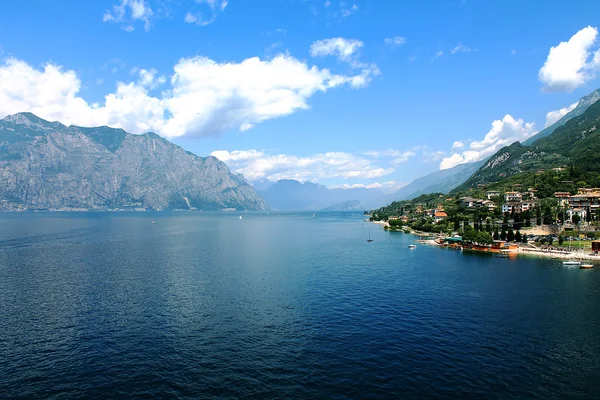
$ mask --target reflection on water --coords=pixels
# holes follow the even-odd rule
[[[388,233],[371,224],[363,224],[360,214],[245,214],[242,221],[237,214],[186,213],[178,214],[7,214],[0,216],[0,396],[30,398],[198,397],[321,398],[593,398],[600,392],[599,342],[600,271],[563,268],[559,262],[548,260],[498,259],[420,245],[414,251],[407,248],[413,237],[400,233]],[[370,228],[374,242],[366,243]]]

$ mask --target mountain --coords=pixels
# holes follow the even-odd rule
[[[551,135],[557,128],[566,124],[569,120],[582,114],[593,104],[600,99],[600,89],[598,89],[593,92],[581,98],[574,109],[569,112],[553,124],[549,126],[526,140],[521,144],[526,145],[531,145],[537,140]]]
[[[447,193],[464,182],[482,165],[484,161],[480,161],[460,164],[452,168],[434,172],[420,178],[416,179],[408,185],[403,187],[391,195],[388,195],[386,203],[393,201],[412,199],[422,194],[439,192],[442,193]]]
[[[303,183],[295,180],[283,179],[272,184],[263,190],[258,190],[258,192],[272,209],[283,211],[314,211],[328,209],[328,210],[357,209],[368,209],[385,204],[384,195],[382,191],[378,189],[359,188],[345,189],[330,189],[322,185],[309,182]]]
[[[123,130],[106,127],[85,128],[46,121],[30,113],[19,113],[0,120],[0,209],[8,210],[63,209],[103,210],[112,209],[142,209],[157,210],[180,209],[218,209],[229,207],[251,210],[264,210],[267,206],[263,200],[241,175],[233,175],[224,163],[213,157],[202,158],[188,152],[153,133],[138,135],[129,134]]]
[[[537,140],[531,146],[525,146],[517,142],[501,149],[494,155],[462,185],[454,191],[461,191],[482,184],[497,182],[520,173],[535,172],[556,167],[575,166],[579,168],[584,172],[600,173],[600,119],[600,101],[596,101],[585,110],[582,114],[571,119],[561,126],[557,127],[553,133]]]

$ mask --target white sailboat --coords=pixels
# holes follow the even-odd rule
[[[241,215],[240,214],[239,218],[241,221],[243,219]]]
[[[369,227],[369,236],[367,240],[367,242],[371,242],[374,240],[372,239],[371,238],[370,233],[371,231]]]

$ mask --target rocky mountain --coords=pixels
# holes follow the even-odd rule
[[[199,157],[152,133],[133,135],[122,130],[105,127],[85,128],[46,121],[30,113],[19,113],[0,120],[0,208],[6,210],[72,209],[95,210],[119,209],[158,210],[181,209],[191,210],[195,209],[210,210],[229,207],[248,210],[260,210],[268,208],[263,200],[241,175],[233,175],[224,163],[213,157]]]
[[[525,146],[517,142],[500,150],[494,155],[463,184],[455,190],[459,191],[474,187],[478,184],[486,184],[500,181],[508,177],[527,172],[534,172],[557,167],[576,166],[585,172],[600,172],[600,101],[596,101],[585,110],[582,114],[571,119],[563,125],[556,128],[552,134],[537,140],[529,146]]]
[[[574,109],[566,114],[556,122],[524,141],[523,142],[524,145],[531,145],[537,140],[551,135],[557,128],[563,126],[570,120],[584,113],[589,107],[600,99],[600,89],[597,90],[581,98]]]

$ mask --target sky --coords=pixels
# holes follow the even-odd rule
[[[0,117],[24,111],[69,125],[119,127],[136,134],[153,131],[199,156],[213,155],[250,181],[289,179],[316,182],[331,187],[372,187],[391,192],[425,174],[490,156],[505,145],[528,138],[572,109],[581,97],[600,87],[597,76],[600,71],[600,2],[593,0],[536,2],[517,0],[328,1],[324,0],[137,0],[53,1],[4,2],[0,16]]]

